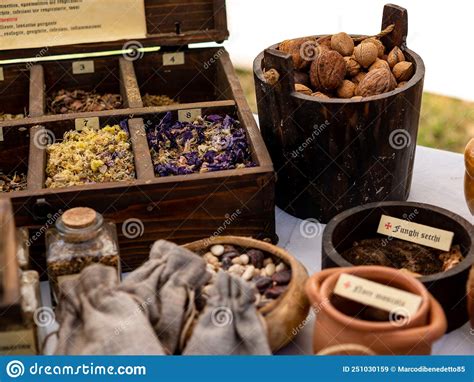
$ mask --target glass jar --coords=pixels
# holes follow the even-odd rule
[[[21,318],[15,319],[8,324],[0,326],[0,355],[34,355],[38,354],[38,335],[37,318],[41,305],[39,274],[35,271],[25,271],[21,273],[20,283],[21,297]]]
[[[112,222],[105,222],[103,216],[91,208],[78,207],[66,211],[55,223],[55,228],[48,230],[46,235],[47,255],[47,265],[48,275],[55,300],[58,301],[60,284],[66,280],[77,277],[84,268],[94,263],[98,263],[115,267],[120,278],[121,273],[119,251],[116,228]]]

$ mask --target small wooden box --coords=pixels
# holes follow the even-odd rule
[[[94,73],[74,74],[71,69],[75,59],[59,60],[55,58],[29,66],[27,73],[31,85],[20,84],[24,89],[23,100],[29,100],[29,118],[0,122],[4,139],[0,144],[0,168],[10,171],[17,169],[27,171],[28,181],[27,190],[0,195],[12,199],[17,226],[27,226],[30,230],[32,259],[38,270],[44,270],[44,228],[54,223],[54,217],[60,211],[79,206],[92,207],[117,224],[124,271],[134,269],[146,259],[152,242],[161,238],[183,243],[219,234],[250,236],[275,240],[274,189],[275,177],[271,160],[243,93],[228,54],[223,47],[203,48],[190,48],[187,44],[210,41],[223,41],[228,35],[224,0],[173,1],[145,0],[148,38],[136,40],[144,47],[161,46],[159,51],[142,53],[136,61],[121,55],[80,58],[94,62]],[[200,109],[203,116],[210,113],[229,114],[238,119],[247,134],[255,167],[206,173],[165,177],[155,177],[144,125],[156,121],[169,110],[176,116],[179,110]],[[101,126],[128,120],[136,171],[136,179],[128,182],[105,183],[47,190],[44,186],[46,151],[33,142],[41,125],[59,140],[66,131],[75,129],[75,119],[99,117]],[[123,99],[123,109],[85,113],[46,115],[46,102],[51,93],[60,89],[78,89],[120,93]],[[122,49],[127,41],[50,47],[47,54],[83,53]],[[143,107],[142,96],[147,93],[165,94],[178,100],[180,104],[160,107]],[[137,218],[144,228],[138,237],[127,238],[122,229],[123,222]],[[184,64],[165,65],[170,54],[184,56]],[[18,51],[0,51],[0,57],[11,59],[20,57]],[[39,49],[21,50],[21,57],[36,57]],[[0,82],[0,97],[5,97],[5,83]],[[16,70],[22,70],[26,64],[10,64]]]

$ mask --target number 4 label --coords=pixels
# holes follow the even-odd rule
[[[185,63],[184,52],[175,52],[173,53],[164,53],[163,56],[163,64],[164,66],[177,65],[181,65]]]

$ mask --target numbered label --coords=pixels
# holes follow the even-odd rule
[[[172,53],[164,53],[163,56],[163,64],[164,66],[177,65],[181,65],[185,63],[185,61],[184,52],[176,52]]]
[[[90,118],[79,118],[75,119],[75,127],[77,131],[81,131],[85,128],[95,129],[96,130],[100,129],[99,117],[92,117]]]
[[[3,142],[4,141],[3,130],[3,129],[0,125],[0,142]]]
[[[94,61],[90,60],[88,61],[76,61],[72,63],[72,68],[73,74],[79,74],[94,73]]]
[[[4,81],[4,76],[3,67],[0,67],[0,81]]]
[[[201,110],[200,108],[198,109],[189,109],[179,110],[178,113],[178,120],[181,122],[193,122],[197,117],[201,116]]]

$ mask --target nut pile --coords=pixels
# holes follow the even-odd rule
[[[27,189],[27,178],[26,174],[22,173],[4,174],[0,169],[0,192],[8,192],[21,191]]]
[[[179,103],[166,95],[153,95],[146,93],[142,98],[144,108],[145,107],[149,107],[164,106],[173,105]]]
[[[209,284],[203,288],[203,296],[207,297],[212,283],[215,276],[219,270],[223,270],[254,284],[256,291],[256,306],[261,307],[282,295],[286,290],[291,279],[292,273],[288,265],[276,258],[258,249],[249,248],[245,249],[239,248],[232,245],[214,245],[202,256],[207,263],[207,269],[213,276]]]
[[[0,122],[3,121],[5,121],[19,119],[25,118],[25,115],[23,114],[11,114],[0,112]]]
[[[330,36],[301,38],[283,41],[279,46],[279,50],[291,55],[294,67],[295,90],[304,94],[324,98],[349,98],[358,99],[391,91],[398,87],[403,87],[412,76],[415,70],[414,64],[406,60],[403,51],[397,46],[388,52],[378,36],[354,39],[346,33],[342,32]],[[273,84],[278,81],[279,75],[274,69],[268,68],[264,75],[268,83]]]
[[[102,182],[110,182],[131,180],[135,179],[135,171],[133,155],[129,141],[128,128],[124,122],[120,126],[107,126],[99,130],[86,128],[80,131],[69,131],[64,134],[63,141],[51,144],[47,148],[47,162],[46,171],[47,179],[45,184],[47,188],[56,188]]]
[[[61,114],[81,112],[91,112],[109,110],[118,109],[122,108],[122,97],[118,94],[106,94],[100,95],[93,92],[89,92],[82,90],[76,90],[72,91],[64,90],[60,90],[54,93],[48,101],[48,111],[52,114]]]

